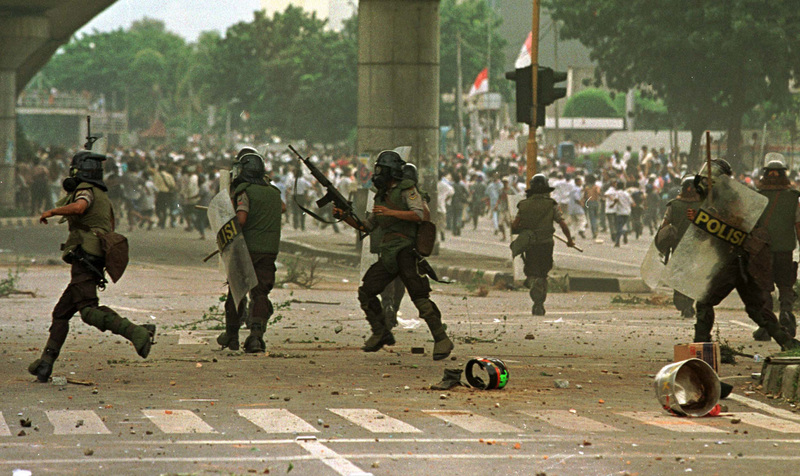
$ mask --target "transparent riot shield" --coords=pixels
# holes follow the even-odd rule
[[[211,229],[216,232],[216,241],[219,252],[220,260],[226,274],[231,293],[237,305],[247,293],[257,285],[257,279],[248,250],[229,195],[226,188],[224,189],[211,200],[208,209],[208,217]]]
[[[668,262],[664,275],[666,285],[698,301],[705,301],[710,291],[712,280],[735,258],[737,251],[753,228],[768,203],[768,199],[754,190],[726,176],[716,177],[713,183],[711,197],[706,199],[700,207],[694,220],[682,238]]]
[[[523,281],[527,278],[524,274],[524,263],[521,254],[516,257],[512,257],[514,281]],[[516,217],[518,210],[518,204],[527,197],[523,193],[518,193],[513,195],[507,195],[509,211],[513,219]]]
[[[658,250],[653,240],[644,258],[640,269],[641,277],[647,286],[653,289],[664,283],[664,275],[666,268],[666,256]]]

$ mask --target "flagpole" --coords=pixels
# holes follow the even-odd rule
[[[530,185],[530,181],[537,171],[537,166],[538,146],[536,138],[537,110],[538,103],[537,92],[538,66],[539,26],[539,17],[540,9],[539,0],[533,0],[533,5],[532,20],[531,49],[530,51],[532,71],[532,100],[531,123],[529,129],[529,134],[526,152],[526,168],[527,184]]]

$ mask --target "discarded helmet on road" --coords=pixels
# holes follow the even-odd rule
[[[495,358],[476,357],[472,359],[466,364],[465,373],[466,378],[469,384],[473,387],[486,390],[497,389],[501,389],[505,387],[508,381],[509,375],[509,371],[502,360]],[[487,373],[488,377],[487,383],[481,377],[474,375],[473,370],[476,365]]]

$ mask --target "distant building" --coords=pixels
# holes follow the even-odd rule
[[[315,12],[319,18],[328,20],[328,28],[335,31],[340,31],[343,27],[344,21],[349,18],[357,12],[358,0],[262,0],[261,5],[269,18],[276,12],[284,12],[289,5],[298,7],[310,12]]]

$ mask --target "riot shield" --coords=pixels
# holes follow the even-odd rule
[[[216,241],[219,252],[220,260],[226,274],[231,293],[237,306],[248,292],[257,285],[257,279],[241,228],[238,222],[227,188],[223,188],[210,202],[208,208],[208,217],[211,229],[216,231]]]
[[[727,176],[722,175],[714,179],[711,197],[707,198],[700,207],[693,222],[684,235],[670,258],[664,274],[665,282],[668,286],[697,301],[705,301],[710,291],[712,280],[736,257],[737,247],[741,246],[768,204],[768,198]]]
[[[649,288],[654,289],[664,282],[664,273],[666,269],[666,257],[657,248],[653,240],[643,260],[640,270],[641,277],[645,283]]]
[[[524,274],[524,263],[521,254],[516,257],[512,254],[511,258],[512,260],[514,280],[517,281],[523,281],[527,278]],[[522,193],[518,193],[513,195],[505,195],[507,196],[509,211],[512,217],[516,217],[518,210],[518,204],[527,197]]]

